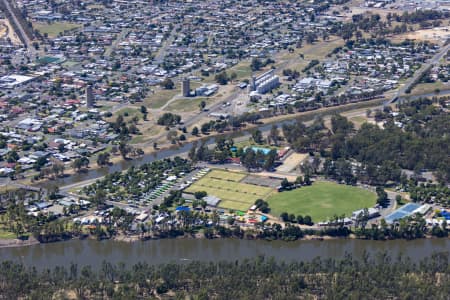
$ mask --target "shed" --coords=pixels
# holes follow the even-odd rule
[[[216,207],[221,200],[221,199],[215,196],[209,195],[203,198],[203,200],[205,200],[207,204],[207,205],[211,206]]]
[[[38,202],[40,203],[35,203],[35,206],[40,210],[42,210],[51,206],[52,206],[52,204],[48,202]]]

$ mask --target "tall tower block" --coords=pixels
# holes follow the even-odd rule
[[[93,90],[91,85],[89,85],[86,87],[85,94],[86,100],[86,104],[87,108],[92,108],[94,105],[94,99]]]

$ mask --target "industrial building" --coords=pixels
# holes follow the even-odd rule
[[[8,76],[4,76],[0,78],[0,87],[2,88],[9,89],[13,89],[24,85],[30,82],[36,78],[36,77],[21,75],[17,74],[13,74]]]
[[[183,78],[182,85],[182,93],[183,97],[189,97],[190,95],[190,80],[186,78],[184,80]]]
[[[92,87],[91,85],[87,85],[86,88],[85,94],[86,100],[86,104],[87,108],[91,108],[94,107],[94,97]]]
[[[275,75],[275,71],[276,70],[272,69],[268,71],[257,77],[252,76],[252,78],[250,86],[250,92],[255,91],[260,94],[264,94],[280,86],[279,76]]]
[[[218,91],[219,88],[217,84],[214,84],[210,85],[204,85],[200,87],[195,89],[195,95],[198,96],[207,96],[207,97],[211,96]]]

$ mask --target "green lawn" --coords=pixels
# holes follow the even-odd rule
[[[180,99],[175,101],[168,105],[165,109],[166,111],[175,112],[185,112],[200,111],[200,110],[199,106],[202,101],[205,101],[206,105],[210,104],[211,100],[208,98],[182,98]]]
[[[205,191],[208,195],[212,195],[220,198],[221,200],[218,206],[222,208],[238,210],[246,210],[250,208],[258,198],[266,199],[274,190],[270,188],[239,182],[241,180],[247,175],[243,173],[239,173],[217,170],[213,170],[188,188],[185,191],[189,193],[194,193],[198,191]]]
[[[229,75],[233,74],[231,73],[236,73],[236,80],[250,79],[252,72],[251,68],[250,67],[250,60],[244,60],[235,65],[228,69],[226,69],[226,73]],[[204,80],[206,82],[215,82],[215,76],[218,74],[211,72],[208,77],[205,77]]]
[[[49,37],[57,37],[59,33],[64,33],[64,31],[69,30],[70,30],[81,27],[81,25],[80,24],[72,23],[60,22],[56,22],[48,24],[47,23],[35,22],[37,23],[33,23],[33,27],[37,30],[42,34],[43,34],[47,33]]]
[[[339,216],[343,214],[350,216],[353,211],[367,207],[372,207],[376,201],[376,194],[372,192],[357,187],[337,184],[330,182],[315,182],[312,186],[304,187],[291,191],[277,193],[268,198],[268,202],[274,216],[279,216],[283,211],[297,215],[310,215],[314,222],[324,221],[334,216],[335,214]]]
[[[250,67],[250,63],[246,61],[241,63],[240,63],[233,67],[229,70],[228,74],[236,73],[237,77],[235,78],[239,80],[246,79],[250,79],[252,72],[251,68]]]
[[[122,115],[123,115],[125,119],[126,120],[130,119],[137,115],[142,121],[143,116],[139,108],[131,107],[126,107],[121,109],[115,113],[115,116]],[[126,115],[128,115],[129,116],[124,116]]]
[[[152,109],[156,109],[160,108],[176,95],[180,93],[180,89],[176,88],[171,90],[161,89],[156,89],[155,93],[150,95],[144,100],[144,104]]]
[[[7,231],[3,229],[0,229],[0,239],[15,239],[16,237],[16,235],[14,233]]]

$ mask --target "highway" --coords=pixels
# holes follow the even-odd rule
[[[34,59],[37,53],[35,52],[37,52],[34,48],[31,40],[26,33],[14,12],[8,0],[1,0],[11,16],[10,22],[14,22],[19,30],[20,35],[19,33],[18,35],[27,48],[32,58],[33,59]]]
[[[398,90],[391,99],[387,100],[384,104],[384,106],[390,105],[391,104],[396,101],[399,97],[403,96],[408,89],[412,87],[412,86],[427,70],[430,66],[433,66],[439,63],[439,62],[449,50],[450,48],[450,44],[447,44],[427,62],[422,65],[420,69],[416,71],[412,77],[408,79],[402,87],[398,89]]]

